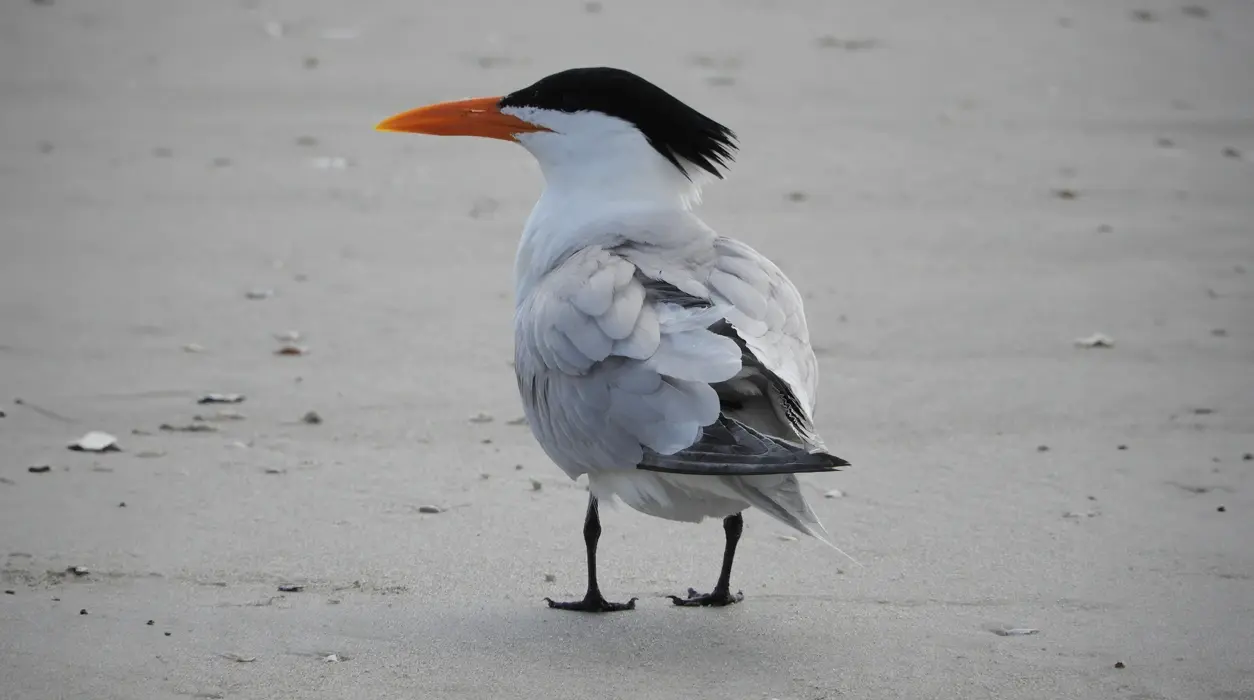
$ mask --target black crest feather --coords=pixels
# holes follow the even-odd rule
[[[736,152],[735,134],[728,128],[705,116],[652,83],[628,71],[605,67],[569,69],[546,77],[527,87],[505,96],[499,103],[501,107],[527,107],[567,112],[595,111],[632,123],[653,147],[688,177],[683,161],[691,163],[719,178]]]

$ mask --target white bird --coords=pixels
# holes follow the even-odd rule
[[[836,470],[849,463],[829,453],[813,426],[818,374],[800,293],[775,264],[744,243],[717,234],[692,213],[703,181],[721,174],[736,149],[734,133],[632,72],[609,68],[579,68],[556,73],[509,95],[441,103],[400,113],[376,125],[378,130],[444,135],[480,136],[518,142],[537,159],[546,185],[524,228],[515,263],[515,364],[518,386],[531,431],[550,458],[573,479],[587,473],[590,493],[584,527],[589,583],[583,600],[547,603],[554,608],[592,612],[633,609],[636,599],[614,604],[602,597],[596,575],[596,549],[601,530],[597,501],[615,497],[646,515],[694,523],[709,517],[723,518],[726,544],[720,577],[712,593],[670,597],[678,605],[728,605],[744,598],[730,589],[731,566],[743,526],[741,512],[752,505],[797,530],[826,542],[826,531],[802,495],[796,473]]]

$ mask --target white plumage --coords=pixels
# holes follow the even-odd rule
[[[670,456],[694,445],[720,414],[720,397],[714,386],[740,393],[742,408],[727,413],[761,432],[820,452],[825,449],[812,425],[818,377],[800,293],[775,264],[744,243],[718,235],[690,212],[700,187],[655,152],[629,123],[597,113],[569,114],[527,110],[520,117],[554,130],[516,137],[539,161],[547,185],[525,228],[516,263],[515,367],[524,407],[535,436],[551,458],[573,479],[586,473],[594,496],[615,498],[648,515],[688,522],[730,515],[753,505],[801,532],[824,539],[825,531],[802,495],[795,474],[735,475],[674,474],[637,469],[647,450]],[[743,375],[752,375],[735,340],[710,328],[720,320],[728,323],[759,364],[777,377],[794,398],[798,413],[791,421]],[[703,305],[686,307],[649,291],[654,282]]]

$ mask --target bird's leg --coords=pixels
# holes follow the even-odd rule
[[[587,512],[583,530],[587,552],[588,586],[584,599],[580,601],[558,602],[545,598],[551,608],[588,612],[608,612],[635,609],[636,597],[625,603],[612,603],[605,600],[599,589],[596,576],[596,553],[598,541],[601,534],[601,527],[599,519],[598,504],[596,497],[590,494]]]
[[[743,592],[738,592],[733,595],[730,591],[730,576],[736,548],[743,530],[743,516],[738,513],[724,519],[724,528],[726,536],[726,543],[720,576],[712,593],[701,595],[694,589],[689,589],[687,599],[676,596],[669,596],[677,606],[726,606],[743,600]]]

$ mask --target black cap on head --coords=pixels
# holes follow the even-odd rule
[[[720,168],[733,159],[735,135],[730,129],[706,117],[655,85],[628,71],[603,67],[569,69],[546,77],[501,99],[499,107],[527,107],[566,112],[596,111],[628,122],[635,126],[655,149],[688,176],[681,158],[721,178]]]

